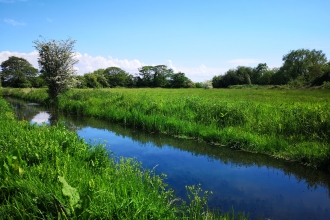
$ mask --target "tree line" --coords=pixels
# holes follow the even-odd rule
[[[155,66],[144,66],[138,69],[138,73],[134,75],[127,72],[118,67],[109,67],[105,69],[99,69],[91,73],[87,73],[82,76],[77,76],[78,83],[77,86],[79,88],[105,88],[126,87],[130,88],[135,87],[151,87],[174,88],[184,88],[195,87],[194,83],[181,72],[175,73],[173,69],[169,68],[165,65],[157,65]]]
[[[330,61],[327,61],[326,55],[320,50],[315,50],[299,49],[290,51],[289,53],[283,56],[283,65],[279,68],[269,68],[266,63],[260,63],[255,68],[243,66],[238,66],[237,68],[228,70],[225,74],[212,77],[212,84],[214,88],[227,88],[234,85],[256,84],[257,85],[289,85],[293,87],[314,86],[319,86],[326,82],[330,82]]]
[[[40,67],[40,71],[32,66],[26,59],[18,57],[12,56],[1,63],[0,82],[0,86],[9,87],[17,87],[21,88],[32,87],[38,88],[48,86],[51,97],[55,97],[60,93],[72,87],[81,88],[105,88],[126,87],[130,88],[134,87],[186,88],[227,88],[234,85],[284,85],[288,84],[293,87],[312,86],[319,86],[330,81],[330,61],[327,61],[326,55],[320,50],[313,50],[303,49],[293,50],[283,56],[283,65],[279,68],[269,68],[266,63],[260,63],[256,67],[238,66],[237,68],[229,70],[222,75],[215,76],[210,80],[203,82],[193,82],[182,72],[176,73],[165,65],[147,66],[143,66],[137,70],[139,72],[133,75],[118,67],[109,67],[105,69],[99,69],[92,72],[79,76],[76,75],[73,65],[79,61],[74,58],[74,40],[69,39],[60,41],[53,40],[47,41],[34,41],[35,47],[39,52],[39,57],[38,62]]]
[[[165,65],[158,65],[156,66],[143,66],[138,69],[138,73],[134,75],[129,73],[118,67],[109,67],[105,69],[100,69],[96,70],[91,73],[87,73],[83,75],[78,75],[74,76],[75,86],[78,88],[105,88],[126,87],[130,88],[135,87],[151,87],[174,88],[182,88],[203,87],[202,83],[194,83],[182,72],[175,73],[173,69],[169,68]],[[48,72],[52,72],[52,69],[44,69],[40,72],[29,63],[26,59],[12,56],[5,61],[1,63],[2,70],[0,73],[1,83],[3,87],[26,88],[31,87],[38,88],[47,86],[47,79],[49,82],[49,76]],[[58,74],[61,76],[65,76],[65,74]],[[45,60],[43,66],[47,61]],[[58,80],[59,83],[62,80]]]

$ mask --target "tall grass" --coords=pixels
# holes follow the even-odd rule
[[[200,187],[189,187],[187,191],[190,199],[187,203],[180,201],[175,196],[174,192],[165,185],[163,181],[164,176],[155,175],[154,170],[142,169],[141,164],[132,159],[114,158],[100,145],[93,147],[87,144],[74,133],[67,130],[61,125],[51,127],[46,125],[32,125],[25,121],[16,121],[13,112],[7,103],[0,97],[0,215],[2,219],[193,219],[236,219],[235,215],[229,214],[224,215],[211,213],[206,204],[207,192],[201,191]],[[237,217],[243,219],[242,215]],[[202,197],[203,193],[206,197]]]
[[[249,89],[231,90],[175,89],[103,89],[101,90],[71,90],[59,98],[58,108],[68,113],[102,118],[140,128],[148,131],[165,133],[181,137],[192,138],[243,150],[268,154],[278,158],[297,161],[304,164],[330,171],[330,93],[326,90],[269,90],[263,89],[257,90]],[[27,98],[45,97],[42,91],[34,91],[30,93],[25,93],[18,91],[11,91],[12,94]]]

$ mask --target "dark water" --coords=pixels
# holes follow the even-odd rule
[[[275,159],[264,155],[254,154],[213,146],[200,142],[173,138],[165,135],[151,134],[128,128],[98,119],[67,116],[48,111],[41,107],[33,104],[7,99],[15,108],[17,116],[32,123],[55,123],[59,120],[64,121],[68,128],[77,132],[79,136],[92,143],[105,143],[107,148],[116,156],[133,157],[142,162],[143,167],[152,169],[156,166],[156,172],[167,174],[166,182],[175,190],[178,197],[185,198],[185,186],[201,183],[204,190],[210,190],[214,192],[209,198],[209,206],[218,208],[224,211],[229,211],[234,207],[235,211],[242,211],[249,214],[254,219],[258,218],[281,219],[330,219],[330,201],[329,197],[330,177],[329,173],[323,172],[293,163]]]

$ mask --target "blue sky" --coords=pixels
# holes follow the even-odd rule
[[[232,0],[174,0],[107,0],[58,0],[54,1],[38,0],[0,0],[0,63],[12,55],[23,57],[30,61],[34,66],[38,68],[37,59],[38,55],[33,46],[33,41],[39,39],[40,35],[48,39],[66,39],[70,37],[76,41],[75,48],[80,61],[76,67],[81,74],[112,66],[120,67],[131,73],[137,73],[140,66],[147,65],[153,65],[164,64],[176,71],[182,71],[191,79],[196,82],[212,79],[215,75],[223,74],[228,70],[239,65],[255,67],[259,63],[267,63],[269,67],[280,67],[282,63],[282,57],[290,51],[303,48],[321,50],[330,58],[330,0]]]

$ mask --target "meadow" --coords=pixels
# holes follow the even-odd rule
[[[112,157],[110,153],[106,151],[102,145],[90,146],[81,139],[73,132],[68,131],[63,125],[51,126],[45,125],[33,125],[26,121],[17,121],[9,104],[0,97],[0,184],[0,216],[4,219],[247,219],[241,214],[236,215],[232,213],[222,214],[218,211],[213,214],[207,207],[207,198],[210,192],[203,191],[200,185],[186,187],[189,201],[183,201],[175,197],[175,193],[163,182],[165,175],[156,175],[153,170],[143,169],[140,163],[133,159]]]
[[[330,90],[287,90],[265,89],[150,89],[129,89],[119,88],[117,89],[78,89],[72,90],[60,96],[56,108],[67,113],[101,118],[145,130],[149,132],[160,132],[183,138],[189,138],[208,142],[217,147],[229,147],[239,150],[266,154],[278,158],[295,161],[306,165],[325,170],[330,171]],[[39,102],[45,102],[47,95],[45,90],[29,89],[11,89],[2,91],[6,94]]]

